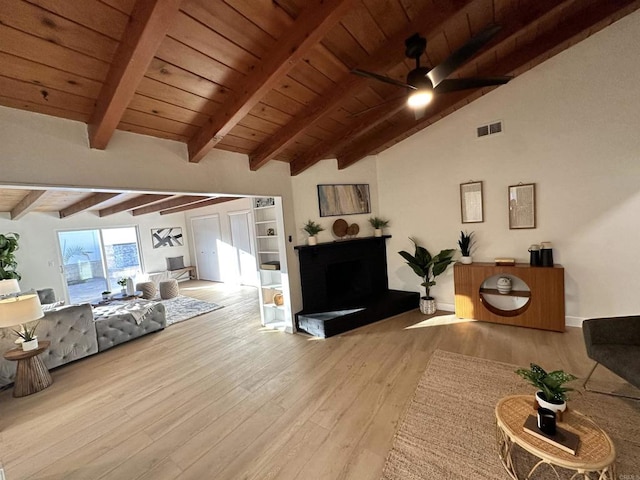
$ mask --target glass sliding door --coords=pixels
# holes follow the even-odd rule
[[[58,236],[65,280],[71,303],[82,303],[98,299],[103,291],[109,290],[115,293],[120,289],[117,282],[120,278],[134,276],[142,269],[138,236],[136,227],[115,228],[81,230],[58,232]]]

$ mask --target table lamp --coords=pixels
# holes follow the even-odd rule
[[[17,279],[4,279],[0,281],[0,297],[4,297],[4,296],[20,292],[20,288]]]
[[[0,298],[0,328],[14,327],[21,325],[24,332],[24,324],[29,322],[44,317],[38,294],[32,292],[23,294],[18,293],[17,295]]]

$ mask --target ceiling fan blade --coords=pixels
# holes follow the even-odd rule
[[[498,25],[490,25],[478,34],[470,39],[466,44],[452,54],[445,60],[430,71],[427,75],[435,87],[472,57],[486,44],[487,44],[502,27]]]
[[[445,93],[463,90],[491,86],[507,84],[513,77],[509,76],[499,76],[497,77],[475,77],[455,79],[446,79],[440,82],[435,89],[435,93]]]
[[[405,88],[411,89],[415,89],[415,87],[403,82],[385,76],[370,72],[358,69],[352,69],[351,73],[367,78],[374,79],[385,83]]]

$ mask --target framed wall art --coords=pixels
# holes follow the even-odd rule
[[[529,229],[536,228],[535,184],[521,184],[509,186],[508,194],[509,206],[509,229]]]
[[[483,182],[479,181],[460,184],[461,219],[461,223],[481,223],[484,221],[483,214]]]
[[[317,185],[318,193],[320,216],[323,217],[371,213],[369,186],[368,184],[333,184],[329,185]]]
[[[184,244],[184,240],[181,227],[170,227],[168,228],[161,228],[151,229],[152,240],[153,248],[183,246]]]

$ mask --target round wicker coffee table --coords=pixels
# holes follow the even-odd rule
[[[523,430],[523,425],[528,415],[535,415],[532,395],[507,396],[498,402],[495,411],[497,426],[497,441],[499,455],[503,465],[513,480],[520,480],[512,456],[513,448],[516,444],[539,459],[524,478],[529,479],[541,465],[546,464],[560,478],[556,466],[575,471],[571,479],[581,479],[616,480],[615,463],[616,454],[614,446],[608,435],[592,421],[575,410],[567,411],[563,416],[563,422],[557,423],[561,427],[580,436],[580,442],[576,455],[571,455],[549,443],[532,436]]]

